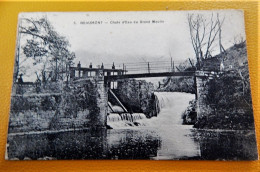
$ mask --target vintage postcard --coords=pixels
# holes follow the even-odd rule
[[[246,39],[243,10],[218,10],[216,11],[160,11],[126,12],[48,12],[20,13],[18,18],[17,39],[8,135],[6,147],[6,160],[12,160],[114,159],[188,160],[257,160],[258,157],[249,76]]]

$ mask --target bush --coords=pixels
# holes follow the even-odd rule
[[[254,121],[253,116],[251,96],[250,91],[250,87],[245,87],[244,81],[241,78],[238,72],[231,71],[220,77],[210,80],[209,80],[205,87],[208,89],[208,93],[205,99],[205,102],[209,109],[211,109],[211,113],[206,115],[206,117],[199,119],[194,127],[201,128],[238,129],[243,130],[250,129],[254,129]]]

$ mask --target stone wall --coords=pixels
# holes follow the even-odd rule
[[[78,113],[83,113],[87,115],[81,120],[86,121],[83,123],[84,127],[92,128],[96,129],[97,128],[106,128],[106,120],[108,105],[107,103],[108,99],[107,94],[107,90],[104,84],[104,78],[98,76],[96,77],[91,77],[77,80],[70,83],[68,87],[64,89],[63,96],[59,113],[65,117],[78,117]],[[59,123],[62,118],[58,118],[55,122]],[[76,121],[78,119],[73,119]]]
[[[89,113],[89,109],[75,111],[68,114],[69,107],[63,101],[65,94],[67,98],[68,96],[65,92],[64,95],[60,94],[31,94],[30,96],[22,95],[16,95],[12,96],[11,101],[12,101],[10,113],[9,126],[9,133],[24,132],[39,131],[52,130],[65,129],[86,127],[89,120],[88,117]]]
[[[197,106],[196,110],[197,112],[197,119],[204,118],[202,117],[208,116],[206,115],[210,113],[210,108],[207,103],[206,100],[206,98],[208,94],[207,81],[208,83],[209,78],[208,74],[205,74],[205,73],[201,71],[197,71],[195,74],[196,78],[196,88]]]
[[[106,118],[108,111],[108,100],[107,89],[105,86],[103,77],[91,77],[91,78],[79,80],[74,82],[74,89],[80,91],[80,95],[76,96],[78,97],[82,97],[85,102],[82,102],[82,104],[86,105],[89,111],[89,113],[90,125],[94,127],[105,127],[106,123]]]
[[[219,77],[223,74],[219,72],[200,71],[196,71],[195,75],[196,79],[196,88],[197,106],[197,110],[196,108],[197,114],[197,118],[201,118],[206,117],[212,112],[214,105],[210,104],[207,101],[208,97],[212,94],[215,94],[209,92],[209,87],[208,83],[209,81]]]
[[[50,93],[48,94],[55,93],[60,93],[62,90],[63,86],[65,83],[61,81],[58,81],[56,82],[40,83],[32,82],[14,83],[12,92],[13,92],[14,96],[16,94],[20,95],[24,95],[37,94],[35,93],[39,94]]]
[[[20,94],[14,94],[11,99],[12,103],[10,111],[9,132],[13,133],[16,132],[24,132],[37,131],[54,130],[69,129],[91,127],[105,127],[106,123],[107,107],[107,90],[104,85],[104,81],[103,77],[94,77],[86,79],[71,82],[67,85],[63,84],[60,93],[42,93]],[[24,88],[25,92],[24,93],[31,91]]]

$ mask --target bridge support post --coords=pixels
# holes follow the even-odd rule
[[[83,101],[89,112],[87,117],[89,120],[88,125],[91,129],[91,133],[98,133],[102,131],[104,129],[106,129],[107,120],[108,104],[108,91],[105,85],[104,81],[103,70],[98,70],[96,74],[96,76],[91,77],[87,77],[87,78],[74,81],[74,87],[79,94],[85,97],[85,101]]]
[[[195,74],[196,93],[197,105],[197,119],[204,117],[207,113],[208,107],[207,109],[207,105],[205,101],[208,91],[206,87],[206,82],[207,84],[208,79],[207,75],[202,71],[196,71]]]
[[[94,115],[96,116],[91,118],[91,123],[92,129],[106,128],[107,121],[108,105],[108,91],[105,85],[104,79],[103,70],[99,70],[98,72],[97,70],[97,76],[93,79],[95,79],[95,83],[97,90],[95,97],[96,101],[97,110],[96,114],[91,114]]]

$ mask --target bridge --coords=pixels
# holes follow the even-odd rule
[[[105,76],[105,80],[108,81],[115,81],[120,79],[137,78],[145,78],[149,77],[147,78],[154,77],[169,77],[186,76],[194,76],[195,72],[196,71],[191,71],[193,72],[166,72],[150,73],[134,74],[115,75],[111,76]]]
[[[104,77],[105,82],[114,82],[121,79],[135,78],[139,78],[162,77],[182,77],[186,76],[190,77],[195,75],[195,71],[181,71],[172,60],[170,61],[160,61],[144,62],[140,62],[120,64],[116,66],[113,62],[113,64],[108,64],[104,65],[102,62],[102,64],[97,66],[98,67],[93,67],[92,63],[90,63],[89,67],[81,67],[80,61],[77,66],[78,67],[70,67],[70,78],[74,80],[76,79],[83,78],[94,77],[99,75],[103,75]],[[104,66],[111,66],[111,68],[107,68]]]

